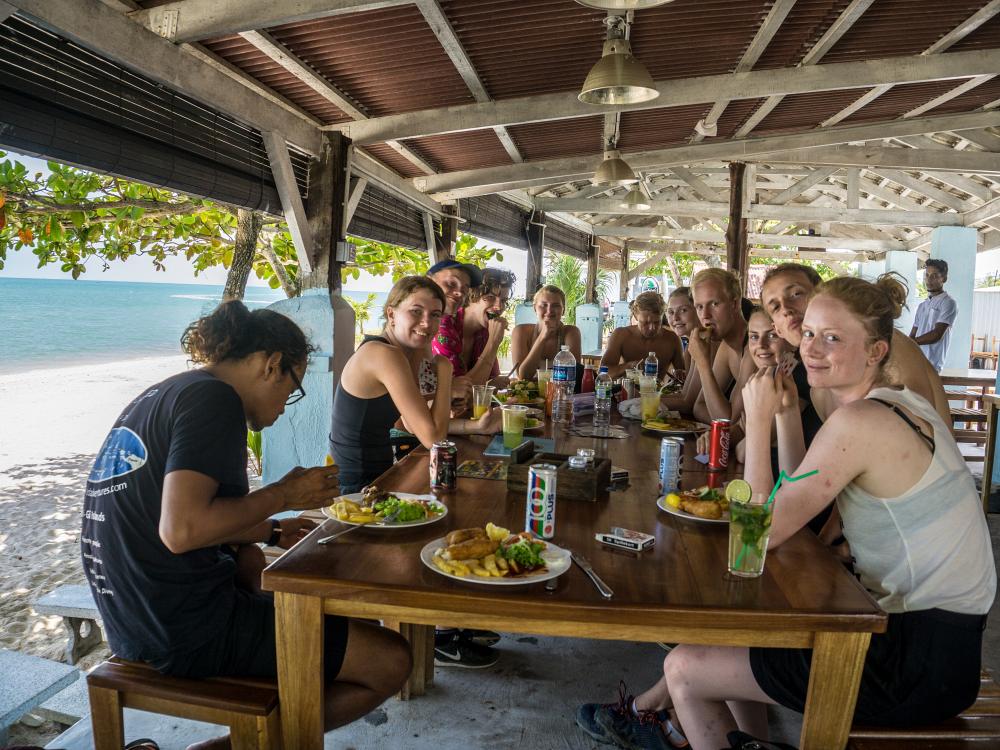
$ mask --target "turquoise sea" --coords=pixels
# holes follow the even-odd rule
[[[212,285],[29,279],[0,277],[0,374],[47,368],[181,354],[179,339],[187,324],[212,310],[221,299],[223,287]],[[249,286],[244,300],[251,309],[268,305],[284,296],[281,291]],[[364,301],[368,292],[345,291],[345,296]],[[383,304],[386,294],[378,293],[376,310]],[[373,309],[373,320],[367,327],[374,327],[378,313]]]

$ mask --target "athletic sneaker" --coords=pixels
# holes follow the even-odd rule
[[[496,645],[500,640],[501,636],[497,633],[491,630],[475,629],[460,629],[459,632],[464,639],[473,643],[487,647]]]
[[[673,726],[666,711],[639,711],[637,716],[631,711],[632,701],[628,699],[624,710],[600,710],[595,713],[594,721],[612,742],[627,750],[671,750],[675,748],[686,748],[689,744],[683,734]]]
[[[435,665],[441,667],[454,667],[474,669],[488,668],[497,663],[499,656],[496,650],[490,647],[480,645],[463,637],[460,631],[435,635]]]
[[[627,689],[624,681],[620,681],[619,690],[619,699],[617,703],[602,704],[598,703],[589,703],[580,705],[577,710],[575,720],[577,725],[591,737],[599,742],[607,744],[614,744],[614,740],[596,720],[597,713],[609,713],[616,714],[629,711],[633,697],[627,693]]]

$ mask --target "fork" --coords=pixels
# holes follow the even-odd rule
[[[342,536],[366,525],[367,524],[358,524],[358,525],[349,527],[349,528],[318,540],[317,544],[325,545]],[[382,519],[381,524],[385,525],[394,521],[403,508],[400,506],[390,514]]]

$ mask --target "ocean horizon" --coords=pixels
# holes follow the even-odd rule
[[[181,354],[180,337],[189,323],[211,311],[221,299],[224,286],[220,285],[0,277],[0,318],[2,322],[0,375],[33,370]],[[284,292],[263,287],[248,287],[243,300],[251,310],[262,307],[284,298]],[[387,294],[378,292],[368,327],[374,327]],[[363,290],[344,290],[344,296],[363,302],[370,292]]]

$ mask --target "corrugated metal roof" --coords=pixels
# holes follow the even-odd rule
[[[409,178],[421,176],[425,173],[387,144],[373,144],[362,147],[362,150],[366,152],[371,156],[399,174],[404,177]]]
[[[1000,76],[999,76],[963,94],[930,110],[925,114],[932,115],[970,111],[981,107],[1000,98]]]
[[[769,44],[754,67],[755,70],[770,69],[797,65],[808,51],[814,46],[849,4],[851,0],[797,0],[781,26],[780,31]]]
[[[693,134],[694,125],[708,112],[710,104],[694,105],[624,113],[621,119],[619,147],[625,151],[653,149],[684,142]]]
[[[504,165],[511,163],[511,159],[493,129],[486,129],[407,140],[405,144],[411,148],[434,167],[436,171],[454,171]]]
[[[852,103],[868,91],[867,88],[809,93],[786,96],[775,108],[753,131],[753,135],[808,129],[818,126],[823,121]]]
[[[969,79],[951,80],[908,84],[895,86],[867,105],[842,121],[842,125],[893,119],[949,91],[963,83]]]
[[[535,160],[595,154],[595,161],[599,159],[602,151],[603,129],[603,116],[595,116],[529,124],[508,127],[508,131],[517,145],[523,157],[528,160]]]

